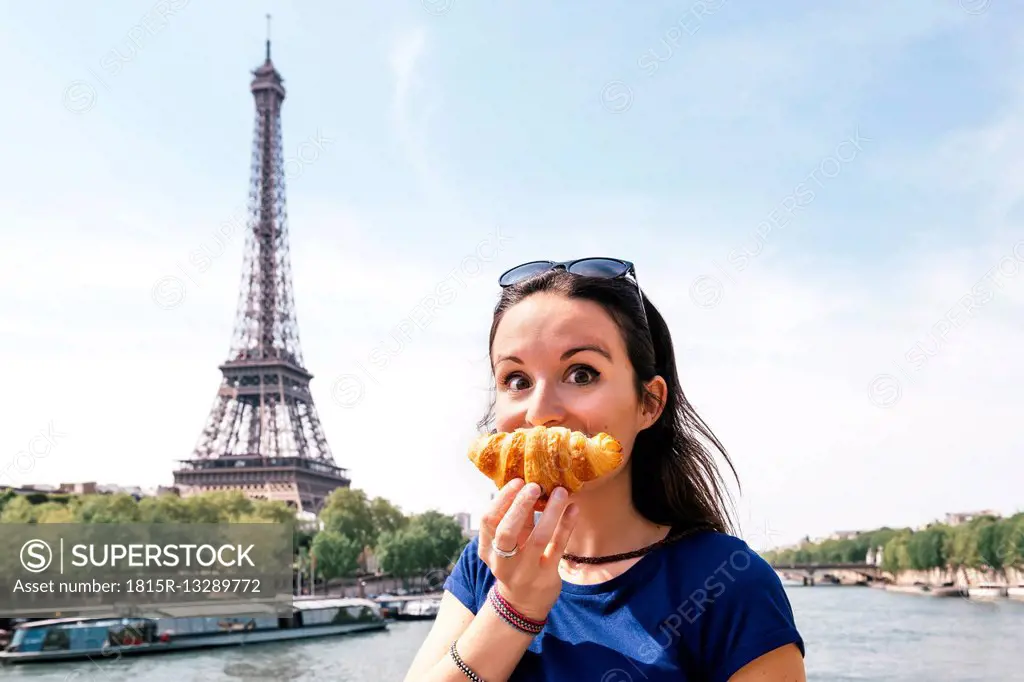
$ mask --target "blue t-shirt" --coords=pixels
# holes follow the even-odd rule
[[[783,645],[795,643],[804,655],[804,643],[797,630],[790,602],[774,569],[742,540],[726,534],[709,531],[690,536],[645,555],[625,573],[597,585],[577,585],[563,581],[562,591],[541,634],[534,638],[511,678],[512,682],[538,681],[647,682],[669,681],[724,682],[749,662]],[[488,566],[478,557],[479,536],[467,546],[443,587],[475,614],[486,603],[487,593],[495,580]]]

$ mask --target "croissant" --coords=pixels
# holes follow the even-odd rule
[[[621,464],[623,457],[620,442],[604,432],[589,438],[583,433],[563,427],[548,427],[538,426],[480,436],[469,449],[469,460],[499,488],[515,478],[522,478],[527,482],[536,482],[541,486],[542,492],[538,508],[543,509],[548,497],[555,487],[562,486],[571,494],[576,492],[587,482],[608,474]]]

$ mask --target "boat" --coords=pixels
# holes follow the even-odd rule
[[[397,596],[389,594],[374,596],[374,601],[380,606],[383,617],[398,620],[407,620],[420,619],[420,611],[427,612],[422,618],[432,618],[436,617],[436,611],[432,614],[433,607],[427,606],[421,606],[413,607],[413,611],[408,615],[417,615],[416,619],[402,616],[408,602],[424,602],[431,603],[436,602],[438,610],[443,593],[431,593],[420,595],[405,595]]]
[[[1024,584],[1018,584],[1018,585],[1007,587],[1007,596],[1012,599],[1024,600]]]
[[[906,594],[910,594],[935,597],[952,597],[965,595],[963,588],[957,586],[952,582],[946,582],[940,585],[932,585],[920,581],[907,585],[899,585],[891,584],[885,585],[884,589],[889,592]]]
[[[87,659],[95,657],[141,655],[312,638],[386,629],[387,623],[375,601],[359,598],[297,598],[292,602],[281,605],[252,603],[160,606],[159,613],[139,616],[108,616],[66,617],[24,623],[17,626],[9,644],[0,654],[0,665]]]
[[[926,587],[922,582],[916,582],[913,584],[907,585],[889,584],[884,586],[885,591],[896,593],[922,595],[927,594],[925,589]]]
[[[925,593],[930,596],[939,597],[961,597],[965,594],[963,589],[957,586],[952,582],[947,582],[940,585],[925,585]]]
[[[818,578],[813,579],[812,585],[816,587],[828,587],[830,586],[835,587],[842,586],[841,580],[837,577],[831,574],[825,574]]]
[[[431,620],[435,619],[440,608],[440,600],[435,599],[407,600],[397,611],[394,616],[396,620]]]
[[[997,599],[1007,596],[1007,590],[1006,586],[996,583],[980,583],[980,584],[968,587],[968,596],[972,599]]]

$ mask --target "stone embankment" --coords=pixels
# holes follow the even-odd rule
[[[985,583],[991,583],[1006,586],[1012,586],[1024,584],[1024,571],[1016,569],[1007,569],[1005,577],[994,571],[980,571],[976,569],[962,569],[955,571],[948,569],[934,569],[927,571],[902,571],[895,576],[895,584],[900,585],[926,584],[933,586],[940,586],[952,582],[955,586],[964,588]]]

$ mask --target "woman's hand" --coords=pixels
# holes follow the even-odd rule
[[[577,510],[575,506],[568,506],[568,494],[564,488],[558,487],[552,492],[538,522],[534,525],[534,507],[540,497],[541,489],[536,483],[524,484],[523,479],[515,479],[504,486],[481,521],[479,548],[480,557],[489,567],[497,580],[499,593],[523,616],[537,620],[544,620],[560,595],[562,582],[558,567],[575,524]],[[513,557],[503,557],[494,548],[508,552],[515,552]]]

